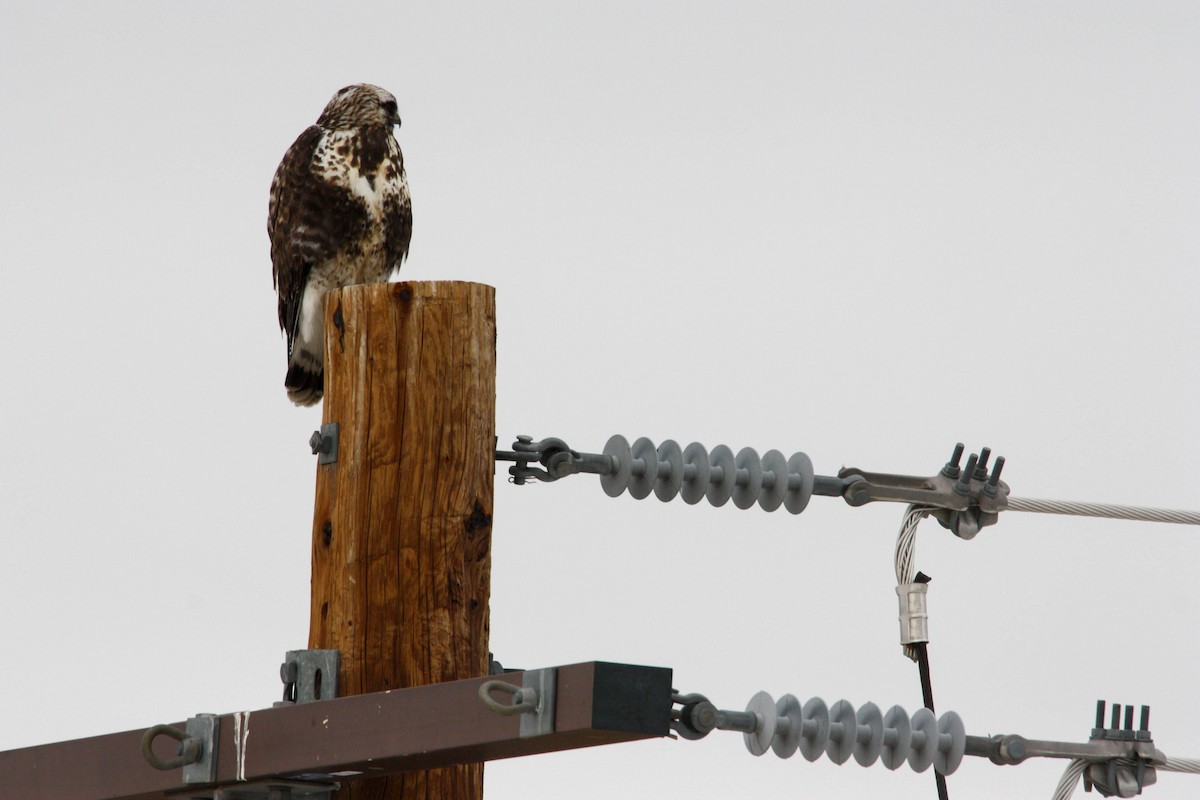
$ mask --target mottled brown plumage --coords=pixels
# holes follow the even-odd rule
[[[298,405],[314,405],[323,394],[323,332],[321,300],[326,292],[344,285],[385,282],[407,256],[411,234],[411,206],[402,153],[392,131],[400,122],[395,97],[381,88],[360,83],[340,90],[329,102],[315,124],[304,131],[284,155],[271,185],[268,222],[274,283],[278,293],[279,323],[288,343],[288,367],[285,383],[289,398]]]

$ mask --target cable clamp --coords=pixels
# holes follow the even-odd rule
[[[950,459],[936,475],[924,477],[868,472],[855,468],[844,468],[837,476],[845,482],[844,500],[853,507],[876,501],[901,502],[932,507],[929,512],[942,525],[963,539],[972,539],[982,528],[998,522],[999,512],[1008,507],[1009,486],[999,479],[1006,459],[997,456],[989,474],[988,467],[991,450],[985,446],[978,454],[971,454],[963,468],[959,466],[965,446],[958,442]]]

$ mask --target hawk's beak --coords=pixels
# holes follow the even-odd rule
[[[394,116],[392,124],[398,128],[401,126],[401,119],[398,114]]]

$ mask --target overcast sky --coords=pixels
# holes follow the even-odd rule
[[[498,289],[498,436],[560,436],[581,451],[599,451],[610,434],[808,453],[820,475],[848,466],[918,475],[936,472],[957,440],[1005,454],[1012,495],[1200,509],[1200,269],[1200,7],[1193,3],[451,3],[7,2],[0,14],[1,455],[0,460],[0,750],[271,705],[283,651],[306,647],[314,460],[305,444],[321,413],[288,404],[265,227],[268,186],[280,156],[340,86],[372,81],[397,95],[416,222],[405,279],[482,281]],[[919,707],[917,668],[900,654],[891,550],[904,508],[815,497],[803,516],[605,497],[594,477],[516,488],[498,471],[494,512],[491,647],[507,666],[538,667],[598,659],[674,668],[676,686],[740,709],[756,691]],[[918,534],[917,567],[932,576],[930,648],[938,709],[960,712],[969,733],[1086,740],[1097,698],[1151,706],[1156,745],[1171,756],[1200,757],[1200,531],[1194,528],[1011,513],[967,543],[927,521]],[[654,741],[495,763],[486,768],[487,798],[932,797],[932,774],[749,756],[737,734],[714,734],[702,742]],[[1050,797],[1064,762],[1004,767],[969,758],[949,781],[955,798]],[[1149,798],[1196,797],[1200,778],[1163,774]]]

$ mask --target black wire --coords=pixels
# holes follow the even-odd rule
[[[912,645],[916,648],[922,693],[924,706],[932,712],[935,711],[933,697],[927,646],[927,642],[919,642]],[[939,800],[948,800],[948,791],[945,776],[935,770],[935,778]]]

